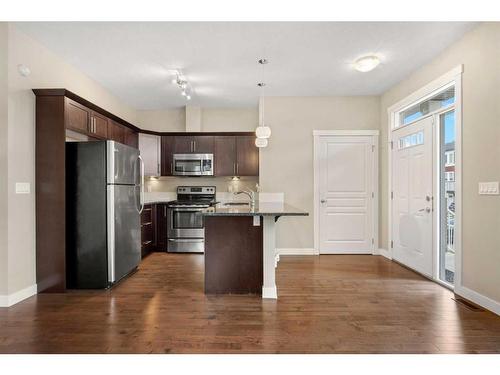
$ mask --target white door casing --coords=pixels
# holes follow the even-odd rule
[[[377,161],[377,150],[378,136],[370,135],[361,135],[334,135],[320,136],[316,142],[316,174],[318,209],[318,247],[320,254],[372,254],[376,243],[376,214],[375,210]]]
[[[392,209],[393,259],[429,277],[433,277],[433,115],[410,124],[392,132],[392,153]]]

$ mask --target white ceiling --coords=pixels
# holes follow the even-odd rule
[[[37,23],[16,23],[18,27],[94,79],[128,104],[138,109],[160,109],[178,107],[187,104],[178,88],[171,83],[171,69],[180,69],[192,86],[194,93],[191,103],[205,107],[256,107],[259,90],[256,85],[261,79],[261,71],[256,59],[266,56],[270,61],[265,71],[266,96],[300,96],[379,95],[431,59],[473,27],[474,23],[458,22],[414,22],[400,23],[378,22],[254,22],[250,23],[196,22],[151,22],[129,23],[123,22],[69,23],[41,22]],[[382,56],[382,64],[372,72],[362,73],[353,70],[351,64],[358,56],[374,53]]]

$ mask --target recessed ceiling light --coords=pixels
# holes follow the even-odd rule
[[[354,62],[354,67],[357,71],[364,72],[368,72],[376,68],[380,63],[380,58],[376,56],[372,55],[368,56],[365,56],[358,59]]]

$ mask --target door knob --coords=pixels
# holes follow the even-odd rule
[[[326,200],[325,199],[321,199],[320,202],[322,203],[326,203]]]

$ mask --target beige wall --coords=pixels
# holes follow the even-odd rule
[[[0,23],[0,296],[8,294],[7,289],[8,271],[7,267],[8,257],[8,243],[7,239],[8,227],[8,184],[7,180],[8,172],[8,106],[7,97],[8,93],[7,64],[8,28],[7,23]]]
[[[285,192],[285,202],[310,213],[309,217],[297,217],[283,218],[278,222],[277,237],[277,248],[314,248],[313,209],[313,130],[354,129],[379,129],[380,114],[379,98],[374,96],[369,97],[274,97],[266,98],[266,123],[272,128],[272,134],[268,147],[261,149],[260,168],[260,182],[263,192]]]
[[[186,116],[184,108],[175,108],[177,109],[163,110],[141,110],[137,111],[137,120],[136,125],[142,129],[163,132],[181,132],[185,131],[185,122]]]
[[[201,108],[201,131],[206,132],[241,131],[253,131],[256,127],[258,123],[258,108]],[[185,108],[175,108],[177,109],[159,110],[143,110],[137,111],[137,125],[143,129],[157,131],[164,131],[181,132],[186,131],[186,112]]]
[[[227,108],[202,108],[201,123],[202,131],[209,132],[221,132],[244,131],[254,131],[258,124],[258,108],[239,108],[235,109]]]
[[[380,229],[381,247],[388,248],[387,229],[388,221],[387,152],[387,108],[461,63],[464,67],[463,78],[463,257],[463,286],[500,302],[500,196],[478,196],[478,181],[500,181],[500,22],[481,25],[467,34],[459,41],[446,50],[437,58],[385,93],[381,98],[380,120],[381,126],[381,222]]]
[[[9,253],[8,264],[8,293],[10,294],[31,286],[35,283],[35,219],[34,170],[35,98],[31,88],[66,88],[91,101],[97,103],[107,110],[133,123],[136,121],[136,110],[125,105],[98,84],[72,66],[66,63],[43,46],[16,29],[13,25],[9,23],[8,28],[8,164],[8,249]],[[29,182],[31,186],[31,195],[17,195],[14,190],[16,182]],[[31,68],[31,76],[23,77],[16,72],[18,64],[23,64]]]

